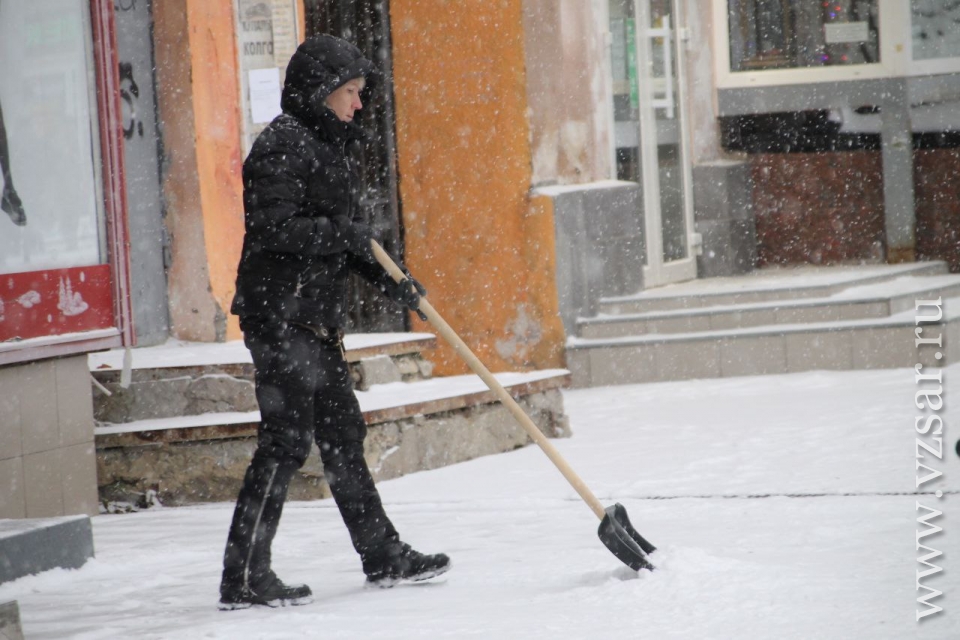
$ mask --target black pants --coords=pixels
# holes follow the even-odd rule
[[[363,442],[367,431],[344,356],[339,332],[320,330],[294,324],[270,324],[246,322],[242,324],[245,343],[253,356],[257,398],[261,414],[257,449],[246,473],[236,506],[224,558],[224,584],[257,585],[274,578],[270,568],[270,546],[278,525],[289,484],[294,474],[305,463],[315,438],[319,447],[325,475],[356,550],[362,558],[398,541],[398,534],[386,515],[363,454]]]

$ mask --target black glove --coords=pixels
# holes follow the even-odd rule
[[[365,262],[376,263],[371,244],[371,240],[376,240],[377,238],[375,233],[371,227],[362,223],[350,221],[346,216],[341,216],[338,221],[340,224],[340,233],[344,235],[346,239],[349,251]]]
[[[427,292],[423,285],[410,275],[406,269],[403,270],[407,277],[399,282],[395,282],[391,280],[385,294],[392,300],[403,306],[416,312],[421,320],[427,321],[427,316],[419,309],[421,296],[425,296]]]

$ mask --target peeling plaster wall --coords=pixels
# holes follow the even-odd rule
[[[584,183],[613,177],[611,80],[609,56],[605,35],[608,31],[605,0],[523,0],[523,21],[530,139],[533,156],[533,185]]]
[[[732,157],[724,151],[720,143],[717,97],[715,86],[713,39],[713,14],[709,7],[705,7],[701,0],[679,0],[683,5],[683,14],[690,37],[686,48],[687,64],[687,75],[686,90],[688,99],[685,108],[691,142],[691,161],[694,166]]]
[[[234,288],[235,272],[242,244],[243,228],[240,134],[239,90],[232,1],[167,0],[154,4],[154,32],[157,66],[158,100],[164,144],[163,189],[167,207],[167,223],[171,238],[172,262],[168,276],[172,336],[197,341],[220,341],[241,336],[236,318],[227,315]]]

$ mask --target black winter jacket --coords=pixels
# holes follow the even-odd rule
[[[345,321],[347,276],[353,270],[385,292],[394,282],[379,265],[366,262],[350,251],[351,234],[356,232],[360,183],[355,163],[347,148],[363,139],[363,131],[357,124],[341,122],[323,103],[327,95],[347,81],[360,75],[367,78],[366,94],[373,81],[373,66],[354,45],[330,36],[315,36],[301,44],[288,66],[281,104],[283,112],[258,136],[243,166],[245,233],[232,312],[244,319],[295,321],[316,326],[342,327]]]

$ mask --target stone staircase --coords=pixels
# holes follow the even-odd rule
[[[827,369],[864,369],[946,365],[960,361],[960,275],[949,274],[943,262],[896,265],[868,265],[845,267],[805,267],[764,269],[743,277],[711,278],[647,290],[635,295],[601,300],[599,316],[578,320],[577,335],[567,341],[567,362],[575,386],[580,387],[705,378],[743,376]],[[943,316],[937,323],[924,324],[923,338],[942,337],[942,346],[915,346],[916,316],[935,314],[933,306],[916,311],[917,301],[941,299]]]
[[[234,500],[255,445],[259,414],[254,394],[253,369],[249,353],[240,341],[211,344],[171,342],[166,345],[133,350],[131,384],[125,389],[120,384],[123,350],[91,354],[88,363],[94,379],[94,415],[100,497],[107,510],[127,510],[159,502],[168,505]],[[354,334],[345,337],[345,351],[369,431],[366,443],[366,459],[377,481],[517,448],[530,442],[528,436],[477,376],[469,375],[436,378],[422,352],[437,344],[432,334],[395,334]],[[499,373],[496,377],[519,402],[542,431],[551,438],[570,435],[559,389],[570,383],[568,370],[548,370],[525,373]],[[291,485],[290,499],[315,499],[329,496],[316,447]]]

